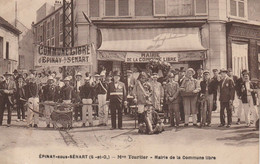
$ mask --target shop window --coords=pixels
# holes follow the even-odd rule
[[[208,0],[195,0],[194,6],[195,5],[194,7],[195,11],[195,15],[207,15],[208,13]]]
[[[247,0],[229,0],[229,15],[233,17],[246,18],[247,6]]]
[[[105,16],[129,16],[129,0],[105,0]]]
[[[234,75],[239,76],[240,76],[240,74],[243,69],[247,69],[248,71],[248,45],[247,43],[237,42],[233,42],[232,45],[232,68]]]
[[[90,17],[99,17],[99,0],[89,0],[89,13]]]
[[[167,0],[154,0],[154,14],[155,16],[166,15],[166,11],[167,7],[166,9],[167,4]]]
[[[153,16],[153,0],[135,0],[135,15],[138,16]]]
[[[167,3],[168,9],[167,8],[168,16],[189,16],[193,15],[193,0],[168,0],[168,5]]]

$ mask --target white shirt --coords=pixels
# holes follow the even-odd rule
[[[79,81],[76,82],[77,89],[78,93],[80,90],[79,89],[81,85],[81,82]]]
[[[247,95],[252,95],[250,94],[252,93],[247,90],[250,89],[250,84],[247,80],[247,82],[245,82],[245,84],[247,91]]]

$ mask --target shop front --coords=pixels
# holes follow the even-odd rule
[[[240,76],[241,71],[244,69],[249,69],[251,78],[260,78],[260,26],[246,24],[231,22],[227,24],[227,64],[228,68],[232,68],[235,75]]]
[[[191,67],[197,69],[203,67],[206,56],[206,49],[202,46],[201,41],[200,28],[150,28],[142,29],[144,28],[130,29],[107,29],[101,29],[102,41],[100,48],[97,51],[98,55],[98,64],[104,66],[108,72],[111,71],[118,70],[125,73],[127,69],[133,69],[137,71],[141,71],[145,70],[148,63],[152,60],[156,60],[170,63],[173,69],[177,68],[179,69],[182,67],[186,68]]]

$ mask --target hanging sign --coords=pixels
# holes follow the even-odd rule
[[[39,66],[72,66],[87,65],[91,65],[92,63],[92,52],[96,50],[93,48],[93,44],[88,44],[90,45],[86,45],[74,47],[50,47],[42,45],[37,45],[36,65]]]
[[[178,53],[169,53],[151,52],[143,52],[139,53],[131,52],[127,52],[126,59],[125,57],[125,62],[132,63],[146,63],[150,61],[151,60],[156,60],[168,62],[178,62]]]

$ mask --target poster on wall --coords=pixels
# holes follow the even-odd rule
[[[93,46],[94,45],[90,44],[89,45],[85,45],[74,47],[50,47],[42,45],[37,45],[36,65],[39,66],[74,66],[87,65],[91,65],[92,63],[92,54],[94,50]]]

